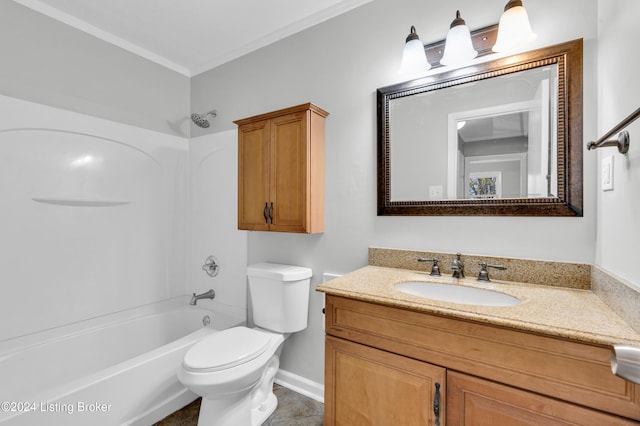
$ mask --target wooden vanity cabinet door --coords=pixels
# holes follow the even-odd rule
[[[465,374],[449,371],[447,375],[447,426],[549,426],[553,425],[610,426],[637,425],[637,422],[590,409],[577,405],[536,394]]]
[[[326,336],[325,401],[325,426],[357,426],[361,425],[382,426],[396,425],[409,426],[445,424],[445,385],[446,369],[430,364],[333,337]],[[436,422],[434,411],[434,400],[436,392],[436,383],[440,384],[439,393],[439,423]]]
[[[238,177],[238,229],[245,230],[269,230],[269,224],[267,219],[269,194],[269,174],[270,152],[269,148],[270,120],[262,120],[243,125],[238,128],[238,164],[239,170]]]

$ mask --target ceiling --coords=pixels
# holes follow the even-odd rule
[[[373,0],[138,0],[14,0],[15,2],[88,33],[187,76],[192,76],[203,72],[352,9]]]
[[[463,142],[491,141],[491,140],[522,137],[528,137],[529,116],[529,112],[518,112],[514,113],[497,115],[474,119],[466,120],[461,128],[458,129],[458,134]]]

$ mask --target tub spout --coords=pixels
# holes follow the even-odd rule
[[[215,292],[212,288],[210,290],[204,293],[197,295],[194,292],[192,298],[191,297],[190,305],[196,305],[196,304],[198,300],[207,298],[213,300],[215,296]]]

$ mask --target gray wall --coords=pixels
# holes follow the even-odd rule
[[[189,78],[154,63],[8,0],[1,0],[0,5],[0,93],[6,95],[162,132],[182,136],[189,136]]]
[[[595,157],[585,154],[585,216],[580,218],[440,217],[376,217],[376,88],[398,82],[398,72],[404,40],[411,25],[415,25],[424,44],[444,38],[457,7],[472,29],[497,22],[505,4],[504,0],[460,0],[454,5],[439,1],[411,0],[376,0],[347,13],[193,78],[191,104],[193,110],[204,110],[213,105],[219,113],[212,132],[234,128],[232,120],[309,101],[313,102],[330,112],[326,125],[326,229],[323,235],[294,235],[258,232],[248,233],[248,262],[273,261],[311,266],[314,272],[313,284],[318,284],[323,272],[345,273],[367,264],[367,246],[378,246],[571,261],[593,262],[596,244]],[[595,138],[596,96],[595,54],[597,23],[597,0],[539,0],[526,4],[538,37],[535,48],[579,38],[585,38],[585,78],[584,107],[585,139]],[[290,337],[283,353],[281,368],[318,382],[323,382],[322,294],[311,293],[309,329]]]
[[[640,288],[640,277],[638,245],[640,241],[640,189],[640,119],[627,128],[630,134],[631,145],[627,156],[619,154],[616,148],[605,148],[586,154],[587,158],[597,155],[599,172],[601,159],[610,155],[614,155],[614,190],[609,192],[601,192],[598,180],[592,184],[597,187],[598,211],[597,242],[596,263]],[[599,0],[598,5],[598,133],[596,137],[600,137],[640,106],[640,84],[637,73],[640,62],[637,43],[640,38],[640,28],[637,24],[637,18],[640,14],[640,3],[636,0]]]

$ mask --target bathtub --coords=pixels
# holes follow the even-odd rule
[[[70,325],[0,342],[0,426],[63,425],[67,426],[102,425],[150,425],[197,398],[178,381],[176,373],[184,354],[197,341],[219,330],[246,323],[239,315],[212,311],[201,307],[209,304],[200,302],[200,306],[189,306],[187,298],[178,298],[165,302],[146,306]],[[208,316],[211,325],[204,325]]]

